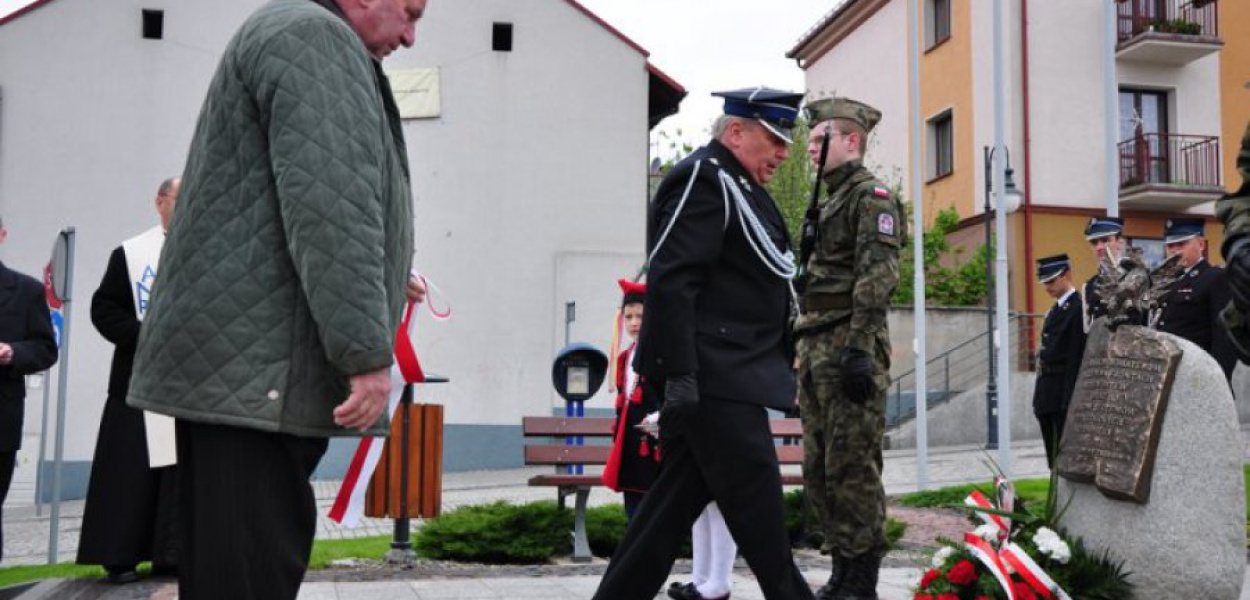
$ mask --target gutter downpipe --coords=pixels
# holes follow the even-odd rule
[[[1031,149],[1030,86],[1029,71],[1028,0],[1021,0],[1021,35],[1023,138],[1023,157],[1024,175],[1023,179],[1024,207],[1024,271],[1028,272],[1033,264],[1033,248],[1031,174],[1032,176]],[[1031,281],[1026,281],[1025,288],[1026,310],[1028,314],[1035,314],[1035,287]],[[1027,349],[1032,352],[1036,335],[1032,319],[1026,319]]]

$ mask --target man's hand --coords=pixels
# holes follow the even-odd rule
[[[1250,239],[1243,239],[1234,243],[1229,256],[1226,260],[1228,282],[1234,305],[1243,316],[1250,316]]]
[[[13,357],[13,347],[6,343],[0,343],[0,365],[7,365],[11,364]]]
[[[415,275],[410,275],[408,279],[406,290],[406,295],[408,302],[417,304],[422,303],[427,293],[427,290],[423,282]]]
[[[871,360],[866,352],[857,348],[848,347],[844,350],[841,361],[841,370],[844,390],[850,401],[859,404],[863,404],[873,395],[875,388],[873,377]]]
[[[667,437],[676,437],[683,434],[687,425],[697,414],[699,400],[697,378],[693,372],[680,375],[671,376],[665,381],[664,402],[660,411],[659,422],[661,434]]]
[[[387,406],[392,387],[389,367],[374,371],[351,376],[350,381],[351,392],[348,398],[333,410],[334,420],[338,425],[363,431],[375,423]]]

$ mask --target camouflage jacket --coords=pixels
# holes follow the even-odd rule
[[[1245,239],[1250,232],[1250,123],[1248,123],[1242,141],[1237,161],[1237,167],[1243,183],[1237,192],[1227,195],[1218,201],[1216,208],[1217,215],[1225,226],[1225,235],[1221,250],[1226,262],[1229,260],[1233,244]],[[1243,359],[1250,358],[1250,315],[1241,314],[1231,302],[1221,314],[1222,320],[1229,332],[1229,338],[1235,345]]]
[[[859,161],[851,161],[824,175],[830,193],[820,201],[819,240],[807,266],[810,279],[801,302],[801,313],[795,327],[796,333],[813,332],[837,322],[849,321],[848,346],[871,351],[876,337],[886,331],[886,318],[891,296],[899,281],[899,251],[906,238],[905,213],[898,197],[883,184]]]

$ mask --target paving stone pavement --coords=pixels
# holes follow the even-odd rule
[[[557,600],[590,598],[601,577],[595,574],[547,575],[536,577],[498,577],[395,579],[379,581],[326,581],[324,576],[315,576],[303,586],[299,600],[395,600],[541,598]],[[499,500],[522,502],[554,498],[552,489],[529,487],[525,482],[534,474],[549,472],[545,467],[446,474],[444,478],[443,510]],[[20,600],[176,600],[176,585],[171,581],[148,580],[135,585],[118,587],[91,580],[57,581],[45,581],[20,596]],[[45,506],[39,516],[33,506],[7,506],[4,511],[5,565],[45,563],[49,528],[49,510]],[[985,459],[999,460],[997,451],[989,454],[977,445],[931,449],[927,460],[928,488],[989,479]],[[324,517],[338,486],[338,481],[314,481],[319,508],[318,539],[336,539],[390,534],[392,523],[388,520],[367,519],[356,529],[344,529]],[[916,490],[916,455],[911,449],[885,452],[885,482],[888,494],[900,494]],[[1046,475],[1044,452],[1040,442],[1013,444],[1012,475],[1018,479]],[[58,537],[61,561],[72,561],[80,529],[82,501],[72,501],[62,505],[62,521]],[[879,592],[883,600],[911,600],[908,591],[919,572],[911,568],[892,568],[883,570]],[[738,600],[763,599],[748,569],[735,571],[733,597]],[[618,497],[605,489],[596,489],[590,496],[591,505],[620,502]],[[804,572],[811,583],[819,586],[829,573],[813,568]],[[1248,581],[1241,600],[1250,600],[1250,585]]]
[[[516,503],[554,499],[556,493],[550,488],[529,487],[526,482],[534,475],[551,472],[547,466],[515,469],[444,474],[443,486],[443,511],[463,506],[503,500]],[[50,530],[48,505],[39,508],[12,496],[3,511],[4,545],[4,565],[46,564]],[[988,458],[998,459],[998,453],[988,454],[978,446],[959,446],[930,449],[927,469],[929,488],[989,479],[990,475],[983,463]],[[313,485],[318,505],[318,539],[337,539],[389,535],[393,529],[393,521],[381,519],[365,519],[354,529],[344,528],[325,517],[339,487],[339,481],[314,481]],[[917,490],[915,450],[893,450],[885,452],[884,478],[887,493],[893,495]],[[81,528],[83,500],[62,502],[58,542],[58,555],[61,562],[73,561]],[[1046,469],[1043,449],[1039,441],[1013,444],[1013,475],[1020,478],[1046,476]],[[595,488],[590,495],[590,506],[621,502],[619,496],[604,488]],[[799,472],[798,466],[787,467],[786,472]]]

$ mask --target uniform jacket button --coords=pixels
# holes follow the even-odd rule
[[[279,391],[275,390],[270,390],[267,394],[268,399],[275,401],[279,399],[280,395]]]

